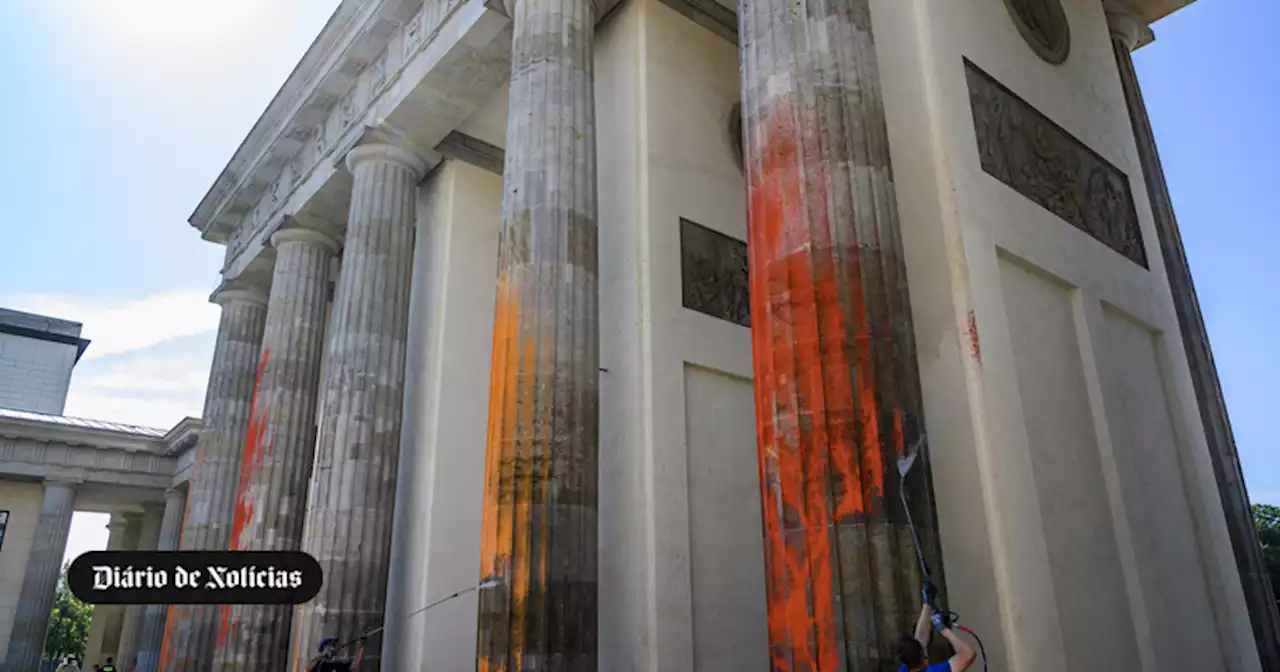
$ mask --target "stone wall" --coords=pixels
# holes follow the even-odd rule
[[[0,480],[0,510],[9,511],[8,520],[0,550],[0,651],[7,651],[10,634],[15,617],[31,546],[34,536],[43,498],[43,486],[39,483],[25,483],[8,480]]]

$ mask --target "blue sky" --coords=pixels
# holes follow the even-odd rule
[[[0,0],[0,228],[0,305],[80,320],[93,342],[76,373],[66,413],[164,427],[200,412],[218,311],[205,301],[217,280],[222,248],[202,241],[185,220],[331,13],[338,0]],[[1280,332],[1280,304],[1271,264],[1280,264],[1280,228],[1274,203],[1280,176],[1274,157],[1280,149],[1280,51],[1273,37],[1280,24],[1280,4],[1273,0],[1201,0],[1155,26],[1158,41],[1135,54],[1210,333],[1250,491],[1255,500],[1280,504],[1280,453],[1270,425],[1275,400],[1271,382],[1280,378],[1275,334]],[[78,514],[70,553],[105,545],[104,518]]]

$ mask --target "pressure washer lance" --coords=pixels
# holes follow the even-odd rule
[[[913,543],[924,581],[924,597],[933,612],[941,615],[946,627],[953,627],[967,633],[977,641],[983,659],[983,670],[987,669],[987,657],[981,640],[973,630],[959,624],[959,617],[956,612],[937,608],[936,602],[936,589],[932,584],[930,571],[923,554],[922,548],[906,497],[906,488],[905,479],[916,461],[923,441],[923,436],[919,441],[913,444],[909,453],[897,459],[897,469],[899,476],[899,495],[907,520]]]
[[[474,590],[491,588],[502,584],[503,580],[495,575],[490,575],[475,585],[465,588],[445,597],[439,599],[404,616],[402,620],[407,621],[414,616]],[[359,636],[330,650],[329,655],[333,655],[349,647],[366,641],[386,628],[385,624],[365,632]]]

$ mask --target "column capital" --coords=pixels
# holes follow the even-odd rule
[[[236,280],[224,280],[214,291],[210,297],[210,301],[224,307],[233,302],[244,302],[265,307],[268,302],[268,295],[266,291],[258,286]]]
[[[83,479],[67,477],[47,477],[43,480],[43,484],[47,487],[52,486],[59,486],[74,489],[83,484]]]
[[[180,490],[176,488],[167,488],[164,493],[166,504],[170,501],[176,501],[184,499],[186,495]]]
[[[123,532],[129,523],[130,521],[129,516],[137,514],[122,513],[118,512],[111,514],[111,518],[106,527],[110,532]]]
[[[149,501],[141,504],[141,508],[144,510],[142,515],[151,514],[159,514],[163,512],[164,507],[164,503],[160,502]]]
[[[291,226],[273,233],[270,238],[271,245],[277,249],[284,244],[294,242],[307,244],[327,248],[331,254],[337,254],[340,248],[338,241],[331,236],[311,228],[300,226]]]
[[[508,18],[514,21],[516,4],[523,0],[487,0],[485,4],[489,8],[500,11]],[[588,0],[587,4],[591,4],[594,14],[593,19],[598,21],[601,17],[602,0]]]
[[[1112,39],[1118,41],[1131,51],[1150,43],[1154,40],[1154,35],[1149,26],[1128,4],[1125,0],[1104,0],[1105,12]]]
[[[384,142],[373,142],[356,146],[345,156],[345,164],[353,173],[359,165],[368,162],[386,162],[402,166],[412,171],[415,176],[415,182],[420,180],[425,176],[428,166],[426,161],[410,150]]]

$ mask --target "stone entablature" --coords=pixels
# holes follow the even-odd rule
[[[209,239],[228,244],[227,266],[231,265],[257,235],[284,215],[284,206],[299,187],[304,185],[320,163],[331,156],[349,130],[365,123],[374,103],[459,5],[461,0],[383,0],[379,2],[344,1],[331,20],[194,213],[190,222]]]
[[[178,485],[189,478],[199,426],[199,420],[186,418],[168,432],[150,428],[0,409],[0,478],[61,479],[90,483],[163,489]]]

